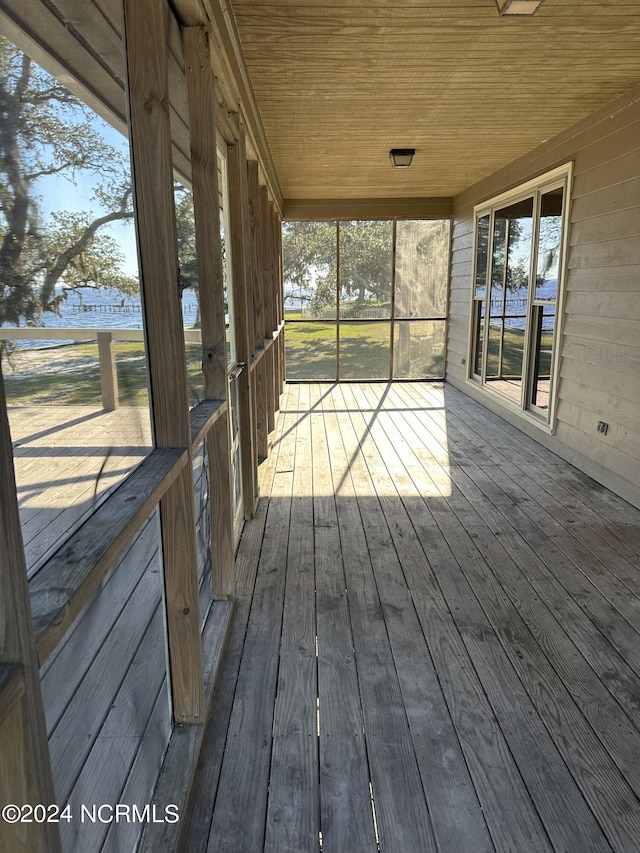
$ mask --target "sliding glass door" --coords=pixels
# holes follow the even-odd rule
[[[476,211],[475,256],[471,327],[470,376],[481,385],[510,403],[550,422],[552,417],[554,371],[556,363],[558,300],[560,295],[568,169],[564,169],[540,181],[538,186],[529,185],[519,194],[514,192],[506,201],[494,200]]]

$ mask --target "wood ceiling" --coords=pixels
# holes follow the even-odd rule
[[[284,199],[443,196],[455,195],[565,129],[640,81],[640,3],[629,0],[546,0],[534,17],[499,17],[494,0],[335,0],[330,4],[309,0],[231,0],[237,28]],[[417,153],[409,170],[392,170],[387,153],[391,147],[415,147]]]

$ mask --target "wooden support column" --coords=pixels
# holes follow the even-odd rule
[[[262,287],[262,244],[260,222],[260,202],[258,176],[258,163],[250,160],[247,165],[248,187],[248,206],[252,261],[250,289],[254,305],[255,327],[254,343],[256,351],[261,350],[264,345],[264,329]]]
[[[119,402],[117,370],[113,337],[110,332],[98,332],[97,337],[99,358],[102,404],[105,411],[113,411],[118,408]]]
[[[2,374],[0,366],[0,754],[3,760],[0,775],[0,804],[33,804],[56,805],[56,800],[52,778],[35,640],[33,632],[25,561],[17,499],[11,442]],[[61,849],[57,823],[10,823],[0,819],[1,850],[29,853],[58,853]]]
[[[251,161],[247,164],[248,186],[248,203],[252,258],[251,290],[255,309],[255,338],[256,358],[260,358],[254,370],[256,439],[257,457],[259,462],[267,458],[268,452],[266,393],[264,377],[265,361],[263,354],[265,340],[264,327],[264,310],[262,290],[263,286],[263,240],[261,224],[260,191],[258,181],[258,163]]]
[[[282,227],[282,220],[279,214],[277,217],[277,242],[276,240],[278,258],[277,279],[278,313],[278,323],[281,328],[279,339],[280,368],[279,379],[279,394],[283,394],[285,377],[285,363],[284,332],[284,302],[283,279]]]
[[[228,381],[223,272],[221,250],[215,115],[217,108],[215,93],[215,80],[211,67],[209,38],[206,28],[184,28],[183,35],[184,58],[189,103],[192,180],[200,303],[203,356],[204,396],[208,399],[228,399]],[[206,439],[210,488],[211,542],[214,599],[234,598],[235,593],[234,523],[231,448],[230,415],[228,407],[223,416],[215,423]]]
[[[280,270],[281,266],[280,259],[280,221],[275,205],[271,205],[272,252],[272,320],[274,332],[278,330],[280,322],[280,302],[279,298],[280,282]],[[274,346],[274,379],[275,401],[275,410],[278,411],[281,392],[281,384],[280,379],[281,373],[280,342],[278,338]]]
[[[265,344],[271,341],[267,357],[265,372],[267,423],[268,432],[274,431],[275,423],[275,368],[273,336],[274,331],[273,316],[273,306],[274,250],[271,211],[272,205],[268,198],[268,187],[262,187],[267,196],[263,225],[265,256],[263,297],[265,325]]]
[[[229,214],[232,267],[232,281],[235,322],[237,360],[246,365],[238,379],[238,408],[242,465],[242,476],[245,516],[250,519],[255,514],[258,492],[255,413],[254,406],[254,378],[250,368],[254,350],[254,321],[252,296],[249,287],[251,272],[251,253],[248,214],[247,167],[244,128],[240,129],[240,137],[235,145],[227,147],[227,169],[229,184]]]
[[[167,9],[164,0],[123,0],[126,68],[131,157],[144,322],[149,369],[150,393],[154,442],[157,447],[186,448],[191,458],[191,441],[183,325],[178,290],[177,240],[172,180],[173,176],[167,69],[165,20]],[[203,722],[205,706],[198,587],[193,471],[191,463],[183,468],[160,502],[161,531],[169,662],[174,717],[177,722]]]
[[[268,188],[262,184],[259,189],[259,226],[261,251],[260,260],[260,288],[262,308],[262,333],[264,344],[271,338],[271,330],[269,298],[270,293],[271,247],[270,233]],[[263,359],[261,367],[262,392],[265,400],[260,404],[264,411],[264,436],[259,432],[258,436],[260,452],[266,457],[268,453],[268,433],[274,428],[274,405],[272,352],[270,348]]]

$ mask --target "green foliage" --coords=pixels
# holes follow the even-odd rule
[[[393,223],[389,221],[360,221],[340,223],[340,290],[341,300],[349,299],[351,303],[347,311],[342,310],[342,316],[358,316],[367,302],[382,304],[389,303],[391,296]]]
[[[341,222],[339,249],[341,316],[358,316],[367,305],[388,303],[391,295],[392,222],[386,221]],[[313,317],[320,317],[327,308],[330,315],[335,309],[338,259],[335,222],[284,222],[283,227],[283,261],[285,293],[306,304]]]
[[[191,288],[198,289],[198,279],[195,234],[195,225],[192,194],[189,190],[176,182],[174,189],[177,231],[178,254],[180,270],[181,289]]]
[[[60,84],[4,38],[0,39],[0,323],[39,325],[44,312],[57,312],[69,292],[81,287],[114,287],[128,294],[137,288],[136,280],[121,273],[123,256],[115,241],[103,228],[110,223],[133,217],[130,182],[124,156],[104,141],[94,126],[92,113]],[[44,222],[37,193],[46,177],[57,176],[73,182],[80,171],[96,178],[90,213],[57,212]]]

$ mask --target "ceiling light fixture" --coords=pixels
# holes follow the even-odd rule
[[[413,158],[415,154],[415,149],[412,148],[394,149],[389,150],[389,155],[393,168],[408,168],[411,164]]]
[[[495,0],[500,15],[525,16],[534,14],[545,0]]]

